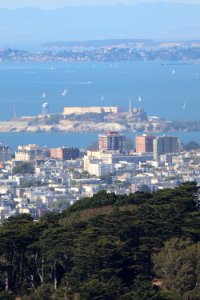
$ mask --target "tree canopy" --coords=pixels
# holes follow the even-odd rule
[[[12,169],[13,174],[27,174],[25,173],[33,174],[34,172],[34,168],[32,163],[26,162],[20,162],[18,165],[14,166],[13,171]]]
[[[7,219],[0,229],[0,299],[10,299],[18,295],[24,300],[45,299],[118,300],[135,300],[200,299],[200,295],[198,290],[200,274],[199,260],[200,252],[200,214],[198,206],[198,188],[195,182],[188,182],[177,188],[159,191],[152,194],[141,192],[129,195],[117,195],[102,191],[90,198],[84,198],[76,203],[61,214],[48,214],[35,223],[29,215],[21,215]],[[160,284],[154,284],[157,280]]]

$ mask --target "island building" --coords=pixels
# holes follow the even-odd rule
[[[72,160],[76,159],[80,157],[80,153],[79,148],[67,147],[64,147],[60,148],[51,148],[50,151],[50,157],[51,159],[68,160]]]
[[[10,160],[11,158],[11,151],[10,147],[6,145],[0,144],[0,162],[5,162]]]
[[[153,141],[155,138],[155,136],[152,136],[144,134],[145,135],[137,135],[136,138],[136,153],[140,153],[153,152]]]
[[[174,153],[179,153],[180,151],[180,142],[178,138],[177,137],[167,136],[160,136],[162,137],[158,137],[153,140],[153,152],[154,160],[159,161],[160,161],[160,156],[165,154]]]
[[[123,151],[124,153],[125,136],[117,132],[111,131],[106,134],[100,135],[99,136],[99,150],[102,151],[113,151],[117,150],[122,153]]]
[[[65,115],[78,114],[78,115],[90,113],[99,113],[97,114],[106,113],[119,113],[119,108],[117,107],[64,107],[64,110],[62,114]]]

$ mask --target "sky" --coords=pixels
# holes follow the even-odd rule
[[[18,8],[17,10],[7,10],[1,9],[0,30],[0,46],[5,47],[9,46],[13,47],[23,46],[28,43],[35,44],[40,44],[45,42],[58,41],[87,40],[118,38],[146,38],[155,40],[177,40],[200,39],[200,34],[200,0],[0,0],[0,8],[4,7],[9,9]],[[172,3],[188,3],[189,7],[182,5],[162,5],[161,2]],[[18,9],[22,7],[32,7],[41,8],[45,10],[29,9]],[[118,6],[108,7],[108,5],[120,4],[132,5],[134,6]],[[144,3],[157,3],[157,5],[139,5],[135,6],[132,4],[141,4]],[[71,8],[53,10],[54,8],[65,7],[71,6]],[[192,3],[199,4],[192,7]],[[91,8],[77,6],[91,6]]]
[[[11,8],[27,7],[28,6],[36,7],[44,9],[51,9],[66,6],[90,5],[94,6],[99,5],[109,5],[118,4],[120,3],[129,5],[139,3],[147,3],[158,2],[177,3],[200,4],[200,0],[52,0],[0,0],[0,7]]]

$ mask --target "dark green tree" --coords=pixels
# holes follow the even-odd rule
[[[34,172],[34,167],[32,163],[25,162],[21,162],[21,163],[15,166],[12,171],[14,175],[15,174],[27,174],[25,173],[33,174]]]
[[[200,299],[200,243],[195,244],[190,240],[186,240],[176,238],[166,242],[164,247],[159,254],[154,257],[154,269],[156,273],[161,279],[162,283],[162,287],[168,290],[173,292],[177,292],[181,295],[181,299]]]
[[[193,141],[192,141],[188,142],[188,143],[184,145],[184,149],[187,151],[196,150],[200,148],[200,146],[197,142]]]

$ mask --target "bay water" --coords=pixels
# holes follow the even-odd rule
[[[76,63],[50,62],[46,63],[42,62],[36,63],[2,63],[0,66],[0,121],[12,119],[15,107],[17,116],[37,115],[42,112],[42,104],[48,101],[50,113],[62,113],[64,106],[118,106],[127,112],[130,97],[132,99],[133,107],[141,107],[150,115],[159,116],[171,120],[198,120],[200,116],[200,64],[191,64],[151,62],[142,62],[136,63],[132,62],[108,63],[80,62]],[[98,133],[78,134],[46,133],[0,133],[0,142],[8,144],[15,149],[18,144],[36,143],[41,145],[54,146],[60,146],[64,145],[86,147],[97,140]],[[194,140],[200,143],[200,133],[197,132],[193,133],[175,133],[175,135],[180,136],[183,141]]]

